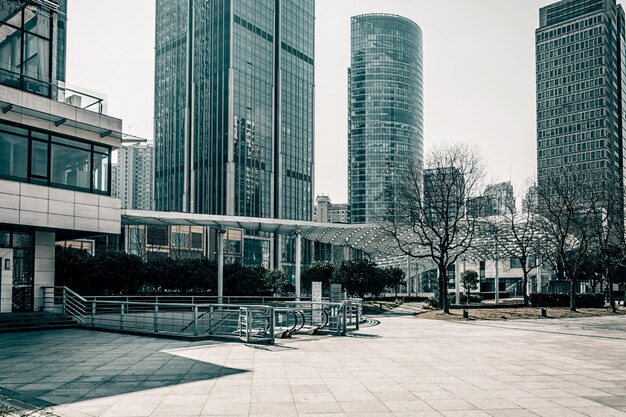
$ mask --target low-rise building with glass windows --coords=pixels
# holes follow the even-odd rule
[[[122,120],[102,114],[104,107],[102,98],[67,89],[58,80],[58,71],[59,2],[43,0],[0,0],[0,23],[3,29],[0,33],[0,256],[2,269],[0,275],[0,312],[39,310],[41,287],[54,284],[55,241],[83,238],[98,234],[120,234],[120,200],[111,197],[111,152],[121,145]]]

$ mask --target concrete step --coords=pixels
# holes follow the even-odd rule
[[[6,332],[30,330],[34,330],[56,328],[74,327],[77,325],[75,320],[63,314],[55,313],[2,313],[0,316],[0,332]]]
[[[0,334],[5,333],[21,332],[30,331],[49,330],[64,329],[68,329],[80,327],[76,323],[72,322],[67,324],[49,324],[33,326],[16,327],[6,328],[0,328]]]

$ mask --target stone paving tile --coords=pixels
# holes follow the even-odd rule
[[[280,342],[281,350],[265,351],[234,343],[188,342],[88,331],[78,329],[3,335],[0,339],[0,386],[60,404],[61,416],[133,417],[244,415],[345,416],[495,416],[499,417],[542,416],[626,416],[626,359],[623,354],[626,318],[503,322],[472,325],[398,317],[383,317],[380,325],[360,331],[375,337],[294,339]]]

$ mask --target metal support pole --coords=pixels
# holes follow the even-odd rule
[[[295,293],[296,301],[300,301],[301,291],[301,250],[302,238],[301,231],[297,230],[295,235],[296,239],[295,252]]]
[[[496,249],[495,269],[495,304],[498,304],[499,300],[499,262],[497,250]],[[497,245],[496,243],[496,247],[497,249]]]
[[[218,304],[223,304],[223,283],[224,275],[223,277],[224,261],[224,238],[225,230],[219,229],[217,234],[217,238],[218,260],[217,258],[218,276],[217,290],[218,296]]]
[[[154,327],[154,331],[155,333],[158,332],[158,304],[155,304],[154,307]]]
[[[273,307],[270,307],[269,310],[270,315],[269,317],[270,323],[269,321],[270,339],[270,344],[275,344],[275,312]]]
[[[91,326],[94,327],[95,325],[96,306],[96,302],[92,302],[91,305]]]
[[[193,307],[193,324],[194,322],[193,329],[193,334],[194,336],[198,336],[198,307],[199,306],[195,305]]]
[[[458,306],[461,302],[460,297],[461,289],[460,276],[459,263],[458,259],[456,260],[455,261],[455,302]]]
[[[124,321],[124,306],[123,302],[120,306],[120,310],[119,327],[121,329],[123,329]]]
[[[409,255],[407,255],[407,265],[406,267],[407,271],[406,275],[407,289],[407,296],[411,297],[411,259]]]

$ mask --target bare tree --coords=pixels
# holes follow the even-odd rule
[[[540,227],[545,235],[540,249],[544,258],[556,274],[559,280],[568,280],[570,284],[570,307],[571,311],[576,311],[576,283],[580,272],[591,256],[591,248],[598,237],[598,213],[601,194],[594,190],[589,181],[584,178],[584,174],[564,170],[549,178],[544,179],[538,186],[539,211],[542,215],[538,217]]]
[[[613,294],[613,283],[619,269],[623,267],[626,260],[626,253],[624,250],[624,212],[623,187],[618,183],[608,180],[601,183],[601,188],[597,192],[599,193],[600,203],[595,206],[597,220],[594,224],[600,229],[596,231],[596,251],[599,255],[598,259],[602,269],[602,281],[606,279],[606,283],[608,290],[608,299],[611,309],[615,312],[615,300]]]
[[[517,209],[514,201],[504,204],[503,211],[499,216],[490,219],[494,231],[493,236],[498,245],[500,251],[506,256],[515,259],[520,263],[523,274],[523,289],[524,305],[529,306],[528,287],[528,281],[529,275],[537,265],[531,263],[531,256],[535,253],[537,244],[541,236],[536,214],[529,206],[522,210]]]
[[[449,313],[448,296],[448,280],[447,275],[449,267],[471,247],[477,233],[477,218],[465,216],[466,200],[477,195],[484,177],[484,170],[476,149],[465,145],[456,144],[437,148],[428,157],[423,171],[414,165],[410,165],[406,175],[397,181],[386,195],[388,212],[379,225],[391,237],[401,252],[411,257],[421,259],[431,259],[437,267],[440,306],[444,312]]]

